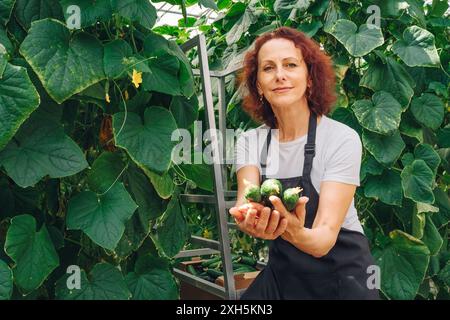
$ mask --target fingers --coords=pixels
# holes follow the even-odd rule
[[[237,207],[233,207],[229,209],[230,214],[233,216],[237,224],[243,221],[244,219],[245,218],[243,213],[239,211]]]
[[[275,196],[270,196],[269,199],[273,205],[274,207],[281,215],[283,217],[287,214],[289,213],[284,206],[280,198]]]
[[[273,235],[274,240],[275,239],[277,238],[285,232],[287,227],[288,221],[286,218],[280,218],[280,220],[278,226]]]
[[[251,202],[242,205],[238,207],[239,211],[243,212],[245,215],[249,209],[252,208],[256,209],[258,212],[262,212],[261,211],[264,207],[262,204],[253,202]]]
[[[280,218],[280,214],[277,210],[273,210],[271,214],[270,215],[270,219],[268,223],[267,227],[265,231],[266,234],[272,235],[277,228],[279,223]],[[269,210],[271,209],[269,208],[268,208]]]
[[[271,209],[268,207],[263,207],[262,211],[261,209],[261,214],[258,220],[255,228],[257,233],[260,234],[267,233],[266,230],[266,228],[268,224],[269,218],[271,215]]]
[[[256,218],[257,210],[253,209],[249,209],[246,216],[245,215],[245,219],[243,223],[244,225],[243,227],[249,231],[251,231],[254,229]]]
[[[309,200],[309,198],[304,196],[303,196],[298,199],[295,209],[295,213],[299,220],[303,222],[304,224],[306,213],[306,204]]]

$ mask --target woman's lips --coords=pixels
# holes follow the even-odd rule
[[[283,88],[281,89],[275,89],[272,91],[279,93],[281,93],[289,91],[289,90],[293,88]]]

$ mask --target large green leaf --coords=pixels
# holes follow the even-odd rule
[[[147,169],[147,168],[143,167],[142,168],[144,172],[150,179],[152,184],[160,197],[164,199],[167,199],[171,197],[174,191],[175,186],[172,178],[168,171],[162,174],[158,174]]]
[[[375,28],[369,29],[367,24],[363,24],[358,28],[356,24],[351,21],[342,19],[336,21],[332,28],[330,33],[341,43],[342,43],[347,50],[352,56],[361,57],[367,54],[384,43],[383,35],[380,28]]]
[[[298,30],[303,32],[304,33],[309,37],[312,38],[323,26],[322,22],[318,21],[314,21],[310,23],[304,23],[298,26],[297,28]]]
[[[114,250],[123,234],[125,228],[125,224],[131,217],[137,206],[124,187],[122,183],[116,182],[112,188],[104,195],[98,195],[91,191],[86,191],[81,193],[70,199],[67,212],[67,229],[77,230],[81,230],[90,237],[92,241],[106,249]]]
[[[16,0],[4,0],[0,2],[0,24],[2,25],[6,25],[9,20]]]
[[[103,47],[97,38],[83,32],[79,32],[71,34],[64,24],[58,21],[50,19],[46,19],[34,22],[27,36],[21,45],[20,52],[31,66],[38,76],[47,91],[52,98],[59,103],[61,103],[74,94],[79,92],[97,82],[105,78],[103,67]]]
[[[290,20],[294,19],[297,15],[298,12],[306,11],[311,4],[312,0],[275,0],[273,7],[276,14],[281,17],[281,22],[283,23],[289,19]]]
[[[123,130],[119,133],[120,128],[125,119],[125,113],[116,113],[113,117],[113,121],[114,133],[117,145],[127,150],[132,159],[138,164],[146,166],[152,170],[163,173],[168,170],[171,160],[171,154],[175,144],[171,139],[173,131],[177,129],[175,121],[171,113],[167,109],[160,107],[150,107],[145,110],[143,125],[139,115],[132,113],[128,113]]]
[[[432,204],[435,200],[432,189],[433,179],[434,176],[432,170],[426,165],[425,161],[418,159],[420,160],[414,160],[412,164],[405,167],[401,173],[402,183],[403,188],[405,197],[409,198],[417,202],[422,202]]]
[[[151,71],[143,73],[142,80],[142,84],[144,89],[148,91],[155,91],[165,93],[171,95],[181,95],[180,86],[178,80],[178,71],[180,67],[179,60],[174,56],[166,54],[149,61],[148,64]]]
[[[12,64],[7,63],[2,77],[0,77],[0,151],[4,148],[8,142],[14,135],[22,124],[38,106],[40,102],[40,98],[37,91],[33,85],[29,77],[25,68],[11,65]]]
[[[372,100],[358,100],[353,104],[352,108],[360,124],[368,130],[381,134],[390,134],[397,130],[399,126],[402,112],[402,107],[390,93],[383,91],[379,91],[372,96]]]
[[[169,41],[168,46],[171,54],[177,57],[180,63],[179,78],[180,88],[181,92],[185,97],[189,98],[193,96],[195,92],[194,78],[191,66],[190,67],[190,62],[186,56],[177,43],[173,41]]]
[[[381,164],[377,162],[373,156],[369,154],[367,154],[367,155],[362,162],[361,167],[360,175],[361,181],[364,180],[367,175],[368,174],[375,175],[380,175],[384,172],[384,168]]]
[[[241,16],[234,24],[230,31],[226,33],[226,42],[228,46],[232,45],[240,39],[245,32],[247,32],[251,25],[257,21],[257,15],[253,6],[249,5],[245,8],[244,12]]]
[[[417,144],[414,150],[414,156],[416,159],[420,159],[424,160],[427,165],[431,168],[434,173],[436,173],[438,168],[441,161],[439,154],[437,153],[431,145],[427,144]]]
[[[114,249],[116,256],[122,260],[127,259],[133,252],[138,250],[141,246],[149,233],[150,230],[145,230],[146,226],[148,228],[150,224],[150,221],[147,222],[147,225],[143,225],[140,221],[140,219],[137,211],[135,211],[131,218],[126,222],[124,232],[115,249]]]
[[[125,279],[129,288],[132,293],[132,300],[163,300],[178,299],[179,297],[178,287],[168,267],[168,265],[161,262],[162,259],[147,255],[143,256],[140,256],[136,262],[135,267],[135,271],[128,274]]]
[[[395,230],[390,233],[390,242],[383,250],[377,249],[374,250],[374,257],[381,270],[381,289],[390,299],[414,299],[421,283],[423,281],[428,265],[430,257],[429,258],[430,251],[423,242],[400,230]]]
[[[126,165],[123,163],[121,155],[119,153],[103,152],[94,162],[91,169],[88,174],[88,182],[90,190],[98,193],[102,193],[106,192],[108,188],[112,186],[120,176]]]
[[[444,114],[445,110],[441,99],[435,95],[428,93],[424,93],[420,97],[412,99],[411,106],[411,111],[417,121],[424,126],[428,127],[434,130],[439,128],[444,118]]]
[[[0,154],[0,162],[5,168],[8,174],[19,186],[24,187],[32,186],[45,176],[48,175],[52,178],[57,178],[70,176],[79,172],[86,168],[88,164],[83,153],[77,144],[65,134],[62,126],[57,122],[49,117],[48,114],[39,108],[21,128],[14,138]]]
[[[117,79],[128,75],[124,72],[127,68],[127,59],[133,55],[133,51],[129,44],[125,41],[121,39],[117,39],[105,45],[104,50],[104,56],[103,60],[105,73],[107,77]]]
[[[412,137],[416,139],[421,143],[424,141],[424,137],[423,128],[414,120],[412,115],[407,111],[402,114],[402,118],[400,124],[399,129],[401,133],[409,137]]]
[[[439,212],[432,215],[432,218],[434,223],[436,227],[440,228],[443,226],[447,225],[450,221],[450,199],[448,193],[438,187],[436,187],[433,191],[435,198],[435,205],[439,208]]]
[[[440,129],[437,134],[438,145],[442,148],[450,148],[450,124],[445,127]]]
[[[174,193],[168,205],[167,209],[162,216],[157,229],[157,237],[156,241],[159,248],[163,251],[166,256],[171,257],[175,256],[183,247],[188,235],[188,227],[185,218],[185,211],[178,198],[178,193]]]
[[[431,256],[432,255],[436,255],[440,250],[443,244],[443,240],[432,220],[430,214],[426,214],[426,222],[423,236],[421,240],[426,244],[430,251]],[[433,214],[432,212],[431,215]]]
[[[356,117],[352,111],[351,108],[341,107],[337,107],[333,112],[331,117],[335,120],[345,124],[354,129],[360,136],[362,133],[362,128],[358,122],[357,118]]]
[[[7,62],[6,51],[4,47],[3,48],[0,42],[0,79],[1,79],[6,68]]]
[[[0,260],[0,300],[7,300],[11,297],[13,289],[13,274],[8,265],[2,260]]]
[[[115,250],[118,256],[125,258],[140,247],[150,232],[151,224],[151,220],[156,218],[163,214],[164,210],[162,201],[157,194],[149,180],[141,170],[134,166],[127,169],[125,176],[125,182],[131,195],[138,206],[137,210],[126,224],[124,233]]]
[[[148,66],[150,70],[143,74],[143,85],[150,90],[176,95],[183,95],[189,98],[194,94],[194,83],[192,70],[188,59],[176,42],[167,40],[162,36],[153,32],[148,34],[144,41],[144,53],[148,60]],[[154,74],[153,76],[146,73],[150,72]],[[178,61],[174,61],[174,56]]]
[[[30,28],[32,22],[38,20],[49,18],[54,18],[63,21],[63,14],[61,6],[58,0],[16,0],[15,8],[14,12],[17,20],[24,29],[27,30]]]
[[[78,0],[75,2],[72,0],[60,0],[66,22],[72,15],[71,10],[67,10],[69,6],[73,5],[77,5],[80,9],[80,27],[83,28],[90,26],[94,24],[98,21],[102,21],[105,22],[111,19],[113,11],[111,5],[111,0]]]
[[[391,166],[400,156],[402,152],[405,147],[405,144],[402,139],[399,132],[397,130],[393,135],[387,136],[380,135],[369,131],[364,131],[362,137],[362,141],[365,148],[374,156],[377,161],[386,166]]]
[[[49,234],[44,224],[39,231],[36,231],[36,220],[30,215],[21,215],[13,218],[7,232],[6,236],[5,251],[8,255],[16,264],[13,269],[15,283],[26,293],[28,293],[39,287],[53,270],[59,265],[59,258],[52,242]]]
[[[196,186],[202,189],[210,192],[214,192],[212,166],[205,164],[180,164],[180,168],[187,179],[195,183]]]
[[[14,48],[10,40],[9,39],[5,29],[3,25],[0,24],[0,52],[2,52],[4,51],[2,47],[7,50],[6,51],[7,53],[12,54],[14,49]]]
[[[426,217],[424,213],[422,212],[414,212],[412,216],[412,236],[420,240],[423,236],[424,226],[425,228]]]
[[[183,97],[177,96],[173,96],[172,100],[169,108],[174,117],[177,124],[178,128],[183,128],[188,129],[194,122],[198,117],[198,101],[196,96],[192,97],[191,99],[187,99]]]
[[[70,276],[69,274],[65,275],[57,281],[55,292],[56,298],[62,300],[126,300],[130,299],[131,295],[124,280],[122,273],[115,267],[107,263],[98,263],[92,269],[88,278],[85,271],[81,270],[81,274],[80,289],[68,289],[67,283]]]
[[[435,45],[434,35],[430,32],[417,26],[410,26],[403,31],[403,40],[398,40],[392,47],[392,51],[398,55],[409,67],[419,66],[431,66],[436,67],[441,63]]]
[[[402,12],[406,10],[409,6],[406,0],[393,0],[389,1],[381,0],[371,0],[371,1],[366,4],[369,5],[377,5],[380,9],[381,14],[382,13],[383,17],[397,17],[402,14]]]
[[[130,192],[133,198],[138,205],[138,210],[137,208],[142,225],[146,226],[145,230],[149,230],[149,220],[157,218],[162,215],[164,211],[164,207],[161,199],[158,195],[154,187],[147,176],[139,168],[132,166],[126,170],[126,176]]]
[[[368,68],[361,79],[359,85],[369,88],[374,91],[385,91],[391,93],[398,102],[402,105],[404,111],[409,104],[414,93],[413,89],[415,86],[415,82],[409,74],[401,64],[397,62],[391,57],[387,57],[384,62],[378,59],[374,62],[370,63]]]
[[[156,21],[157,17],[156,10],[149,0],[111,0],[114,9],[122,16],[133,22],[137,22],[146,28],[150,30],[154,25]]]
[[[403,198],[403,192],[401,182],[400,173],[394,170],[385,170],[382,175],[373,176],[369,176],[364,187],[364,192],[366,197],[374,198],[388,204],[392,205],[401,206]]]

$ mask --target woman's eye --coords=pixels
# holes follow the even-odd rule
[[[273,68],[270,66],[268,66],[266,67],[262,70],[267,71]]]
[[[291,67],[296,67],[296,64],[294,63],[289,63],[288,66]]]

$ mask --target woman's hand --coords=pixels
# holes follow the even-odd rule
[[[236,223],[240,230],[252,236],[263,239],[270,240],[276,239],[279,236],[286,230],[287,224],[287,220],[281,217],[278,212],[271,212],[270,207],[265,207],[258,203],[251,203],[236,207],[230,208],[230,213],[235,219]]]
[[[285,240],[293,244],[297,243],[299,238],[299,234],[303,229],[305,224],[306,208],[306,204],[309,200],[309,198],[304,196],[300,197],[293,212],[289,212],[285,207],[282,202],[280,198],[272,195],[269,199],[274,207],[273,214],[276,213],[282,218],[287,219],[287,227],[285,232],[280,236]]]

